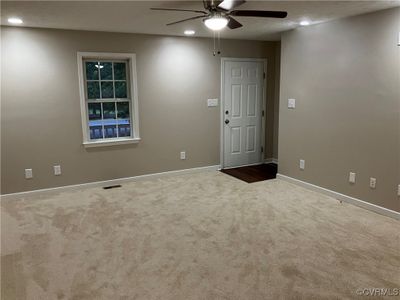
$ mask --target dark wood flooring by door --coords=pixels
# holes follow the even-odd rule
[[[222,172],[242,180],[248,183],[251,183],[276,178],[277,170],[277,164],[271,163],[267,164],[262,164],[258,165],[241,167],[229,169],[224,169],[220,171]]]

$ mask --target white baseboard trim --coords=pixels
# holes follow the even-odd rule
[[[400,220],[400,213],[365,201],[349,196],[327,189],[310,183],[306,182],[284,175],[278,173],[277,178],[300,186],[323,194],[334,198],[357,206],[374,212],[385,216]]]
[[[211,166],[199,167],[187,169],[176,170],[157,173],[148,174],[135,176],[131,177],[120,178],[102,181],[92,182],[80,184],[63,186],[36,190],[14,193],[0,195],[1,200],[22,198],[21,197],[33,195],[41,195],[49,193],[60,192],[71,190],[83,189],[96,187],[100,187],[119,184],[126,182],[131,182],[149,179],[159,178],[174,175],[190,174],[211,171],[216,171],[220,169],[220,165],[213,165]]]
[[[278,159],[274,158],[266,158],[264,161],[265,164],[272,163],[278,164]]]

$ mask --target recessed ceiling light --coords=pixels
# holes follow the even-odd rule
[[[306,26],[310,25],[310,22],[308,20],[304,20],[300,22],[301,27],[302,26]]]
[[[9,19],[8,17],[8,22],[12,24],[21,24],[23,23],[22,19],[15,17],[10,17]]]
[[[193,30],[186,30],[185,29],[184,34],[190,36],[195,34],[195,31]]]

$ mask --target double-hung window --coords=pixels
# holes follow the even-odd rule
[[[79,52],[78,57],[79,75],[83,134],[85,146],[108,145],[137,142],[140,140],[139,133],[138,110],[136,68],[135,54],[95,53],[83,53]]]

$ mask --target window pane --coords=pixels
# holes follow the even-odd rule
[[[100,72],[101,80],[112,80],[112,63],[110,62],[103,62],[101,63],[100,64]]]
[[[103,137],[103,131],[102,126],[89,126],[90,134],[90,139],[102,139]],[[96,122],[100,123],[102,121],[93,121],[91,122]]]
[[[126,80],[126,63],[114,63],[114,80]]]
[[[115,97],[118,98],[127,98],[127,94],[126,83],[125,81],[116,81],[115,84]]]
[[[129,102],[118,102],[117,105],[117,115],[118,119],[129,119],[130,114],[129,111]]]
[[[99,79],[98,68],[96,67],[98,63],[99,62],[87,62],[85,63],[86,69],[86,79],[89,80],[97,80]]]
[[[87,95],[88,99],[96,99],[100,98],[100,95],[99,82],[93,81],[95,82],[87,82]]]
[[[114,82],[103,82],[102,80],[101,84],[102,92],[102,98],[114,98],[113,83]]]
[[[117,130],[115,125],[110,125],[108,126],[104,126],[105,138],[116,138],[117,136]]]
[[[88,103],[88,110],[89,120],[97,120],[101,119],[101,104],[99,103]]]
[[[116,119],[115,102],[109,102],[107,103],[103,103],[103,118],[104,130],[105,138],[113,138],[117,137]]]
[[[118,131],[119,137],[126,137],[131,136],[130,112],[129,109],[129,102],[117,102],[117,115],[118,121],[117,119],[118,127]]]
[[[119,137],[127,137],[131,136],[131,128],[129,122],[129,120],[127,120],[128,124],[123,125],[119,125],[118,127],[118,131]],[[119,120],[118,122],[120,122]]]
[[[88,103],[88,111],[89,121],[90,139],[102,139],[103,137],[103,133],[101,117],[101,104],[99,103]]]
[[[106,102],[108,103],[103,103],[103,118],[104,120],[111,119],[115,119],[116,117],[115,106],[115,102]],[[115,120],[114,123],[115,125]]]

